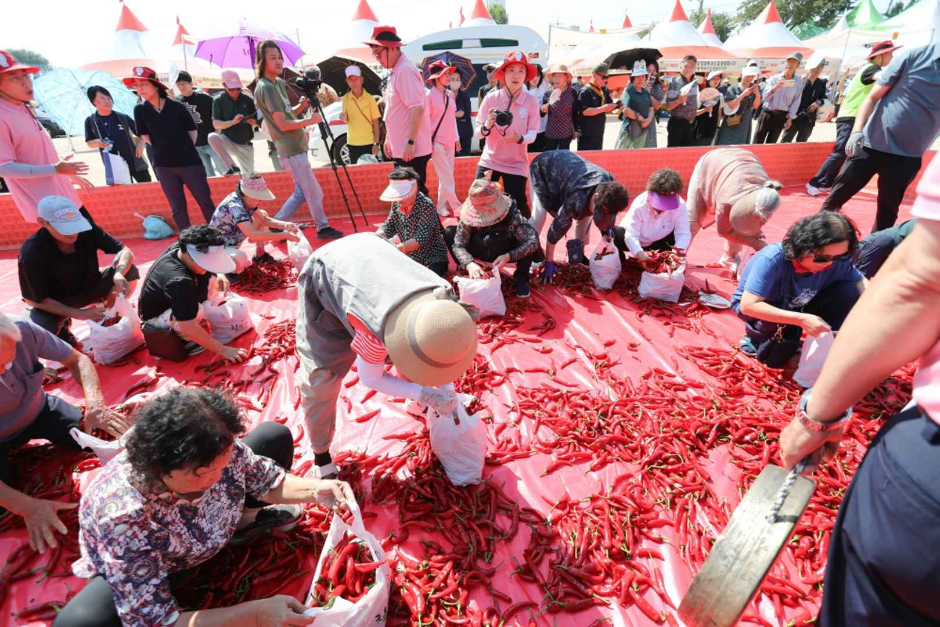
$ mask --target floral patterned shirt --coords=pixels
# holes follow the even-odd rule
[[[232,192],[221,202],[214,212],[210,221],[209,226],[221,232],[227,246],[239,246],[246,236],[238,225],[242,223],[251,222],[256,209],[250,210],[245,207],[243,201],[236,192]]]
[[[426,267],[442,261],[447,262],[447,250],[443,237],[443,229],[434,202],[427,196],[418,191],[413,208],[407,216],[399,209],[399,202],[393,202],[387,218],[378,231],[379,235],[387,239],[392,239],[397,235],[402,243],[415,239],[420,247],[404,254]]]
[[[497,237],[507,234],[516,242],[516,246],[508,253],[512,262],[516,262],[532,255],[540,250],[539,238],[535,228],[524,219],[514,200],[511,200],[510,210],[500,222],[487,227],[473,227],[462,221],[458,224],[452,251],[460,266],[465,269],[474,260],[471,242],[475,234],[481,243],[486,242],[492,235]]]
[[[119,617],[125,626],[146,627],[175,624],[179,617],[179,608],[169,588],[168,575],[194,567],[212,557],[228,543],[242,514],[246,493],[259,498],[282,483],[285,473],[273,460],[256,455],[242,443],[235,441],[231,459],[220,480],[200,497],[192,501],[172,493],[161,483],[151,483],[134,472],[124,451],[113,459],[92,482],[81,500],[79,513],[81,558],[73,564],[73,572],[77,577],[90,578],[101,574],[108,582],[113,592]]]

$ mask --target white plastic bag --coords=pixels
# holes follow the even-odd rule
[[[106,320],[120,315],[120,320],[111,326],[105,326],[101,323],[89,321],[90,333],[86,346],[91,352],[95,361],[100,364],[107,365],[117,361],[134,351],[144,344],[144,337],[139,317],[131,304],[121,293],[115,300],[114,304],[106,313]]]
[[[236,294],[230,292],[215,297],[203,304],[203,317],[209,323],[211,336],[221,343],[226,344],[253,328],[254,324],[249,312],[247,302]]]
[[[498,273],[487,279],[475,279],[459,276],[455,278],[458,288],[460,300],[476,307],[480,310],[480,317],[493,316],[503,317],[506,312],[506,306],[501,287],[501,279]]]
[[[288,255],[292,263],[299,273],[301,271],[307,260],[312,255],[313,251],[308,239],[299,228],[296,234],[301,241],[297,242],[290,240],[287,243]]]
[[[134,429],[132,425],[119,439],[112,441],[106,441],[91,435],[83,432],[76,428],[70,429],[70,434],[79,446],[83,448],[91,448],[94,453],[98,456],[102,465],[106,465],[109,461],[115,457],[126,448],[127,441]]]
[[[793,376],[793,380],[801,386],[807,388],[814,386],[818,378],[835,339],[836,331],[823,333],[815,337],[809,337],[804,341],[800,357],[798,368]]]
[[[598,289],[606,291],[611,289],[621,273],[622,265],[619,255],[612,243],[601,240],[598,244],[591,256],[590,263],[590,270],[595,287]],[[614,248],[607,254],[598,260],[598,255],[605,252],[608,248]]]
[[[638,288],[640,298],[653,298],[674,303],[678,301],[684,282],[685,264],[670,273],[665,272],[657,274],[653,274],[643,271]]]
[[[102,152],[104,160],[106,179],[106,185],[127,185],[131,184],[131,177],[129,167],[126,161],[119,155],[106,150]]]
[[[441,416],[429,408],[427,416],[431,448],[441,462],[450,481],[457,486],[475,484],[481,481],[487,450],[487,439],[485,427],[478,414],[469,415],[464,407],[472,400],[469,395],[457,394],[458,404],[456,412]]]
[[[303,614],[316,617],[315,624],[319,627],[362,627],[381,626],[386,625],[391,574],[390,565],[384,564],[375,571],[376,583],[364,596],[355,603],[339,598],[328,608],[317,607],[306,610]],[[353,500],[349,505],[353,518],[353,526],[349,526],[338,516],[334,516],[322,550],[305,604],[309,605],[313,599],[314,586],[320,577],[329,552],[339,544],[347,531],[363,542],[371,553],[373,562],[384,560],[386,556],[375,536],[366,531],[358,504]]]

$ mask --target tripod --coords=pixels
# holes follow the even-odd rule
[[[331,167],[335,177],[355,232],[359,232],[358,231],[348,199],[337,170],[337,165],[333,155],[333,147],[336,141],[328,124],[325,122],[326,116],[319,100],[315,95],[308,94],[308,99],[315,108],[321,119],[319,126],[321,136],[330,161]],[[354,196],[365,224],[369,225],[367,218],[357,194],[346,165],[341,159],[340,164],[342,167],[351,190]],[[329,136],[329,142],[326,140]]]

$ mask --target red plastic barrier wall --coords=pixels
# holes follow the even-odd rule
[[[158,183],[112,187],[99,187],[90,192],[81,194],[84,204],[103,228],[117,237],[140,237],[143,233],[140,219],[134,213],[162,215],[172,224],[169,206]],[[621,151],[606,150],[580,153],[585,157],[610,171],[625,185],[632,196],[645,188],[646,180],[654,170],[666,166],[676,169],[687,182],[697,161],[710,147]],[[786,185],[806,183],[832,149],[831,142],[745,146],[760,158],[770,175]],[[352,166],[347,170],[366,214],[386,214],[389,206],[378,199],[387,182],[386,175],[391,168],[389,164]],[[24,221],[9,195],[1,195],[0,200],[0,250],[16,249],[37,227]],[[324,204],[328,216],[346,216],[346,210],[336,178],[330,167],[314,169],[324,193]],[[276,211],[293,190],[292,180],[287,172],[264,174],[278,200],[261,204],[270,211]],[[456,158],[455,174],[458,197],[463,198],[475,175],[478,157]],[[214,201],[218,203],[234,189],[237,179],[233,177],[209,178]],[[338,174],[355,215],[360,216],[359,209],[342,169],[337,169]],[[193,223],[201,223],[203,219],[193,198],[187,193],[190,217]],[[433,166],[428,166],[428,187],[436,199],[438,181]],[[295,215],[298,220],[309,219],[305,205]],[[924,158],[924,167],[934,155],[931,151]],[[916,179],[907,192],[912,195],[916,187]]]

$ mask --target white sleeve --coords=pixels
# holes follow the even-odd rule
[[[643,220],[640,214],[640,208],[646,203],[641,203],[639,196],[631,206],[624,219],[622,225],[625,230],[624,236],[625,242],[630,252],[635,255],[642,251],[640,237],[643,227]]]
[[[38,178],[58,175],[54,165],[34,165],[11,162],[0,164],[0,176],[11,179],[20,178]]]
[[[683,250],[688,250],[691,241],[690,222],[688,210],[684,200],[680,199],[679,207],[675,211],[674,238],[675,236],[675,248]]]
[[[356,361],[357,371],[361,382],[368,387],[391,396],[401,396],[418,401],[422,390],[422,386],[393,376],[384,371],[383,364],[370,364],[357,355]]]

